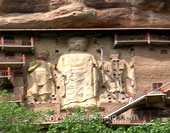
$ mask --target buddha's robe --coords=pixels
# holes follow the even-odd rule
[[[57,69],[60,72],[60,76],[58,77],[58,81],[57,83],[63,91],[64,101],[64,108],[71,108],[75,106],[82,106],[87,107],[96,105],[96,100],[97,82],[97,76],[96,61],[93,55],[86,53],[69,53],[71,54],[66,54],[60,57],[60,58],[58,62]]]

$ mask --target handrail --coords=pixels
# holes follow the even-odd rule
[[[1,77],[6,76],[8,76],[8,71],[6,70],[0,70],[0,75]]]
[[[0,70],[0,76],[3,77],[11,77],[11,71],[9,67],[8,66],[7,70]]]
[[[18,62],[25,63],[25,56],[23,53],[23,55],[9,56],[1,56],[0,59],[0,64],[6,62]]]
[[[4,37],[1,37],[0,42],[0,46],[22,46],[26,47],[24,46],[34,47],[34,38],[30,38],[30,41],[29,39],[23,40],[16,40],[8,39],[4,39]]]
[[[134,98],[136,99],[142,96],[147,94],[151,94],[158,91],[164,87],[170,84],[170,82],[168,82],[164,84],[160,87],[152,91],[145,94],[144,92],[143,94],[136,97]],[[163,92],[164,92],[164,91],[163,90]]]
[[[133,105],[134,105],[145,99],[145,98],[149,96],[149,97],[156,96],[165,96],[165,94],[146,94],[148,95],[144,95],[140,97],[129,103],[115,111],[104,117],[105,120],[106,118],[106,120],[110,118],[112,118],[112,116],[116,116],[124,112],[133,107]]]
[[[170,83],[170,82],[166,82],[168,83],[164,84],[160,87],[155,90],[148,93],[149,94],[150,94],[156,91],[161,89],[167,85],[169,85]]]
[[[170,84],[170,82],[167,82],[167,83],[163,85],[157,89],[148,93],[149,94],[145,94],[138,96],[140,97],[136,97],[136,98],[133,102],[129,103],[126,105],[121,107],[115,111],[104,117],[104,118],[108,118],[114,114],[115,116],[115,114],[121,112],[119,111],[123,111],[121,110],[125,108],[129,108],[135,103],[136,103],[142,99],[143,99],[147,96],[151,96],[150,95],[152,96],[152,93],[155,92],[163,87],[164,87]],[[154,95],[158,95],[160,94],[156,94]],[[162,93],[162,95],[163,95],[163,94]],[[165,94],[164,93],[164,95],[165,95]]]
[[[147,35],[140,34],[142,35],[117,35],[116,33],[116,37],[115,35],[114,40],[118,42],[125,41],[146,41],[147,42],[149,38],[149,41],[170,41],[170,36],[160,35],[153,35],[149,33],[145,34]]]
[[[117,36],[117,41],[128,41],[141,40],[147,41],[147,36],[145,35],[119,35],[121,36]]]

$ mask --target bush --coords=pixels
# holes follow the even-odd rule
[[[109,128],[104,125],[101,120],[101,116],[98,112],[97,110],[92,110],[90,114],[92,116],[88,118],[87,113],[84,108],[77,107],[75,110],[76,110],[75,114],[68,118],[67,118],[63,121],[59,123],[50,125],[49,130],[47,133],[112,133],[112,129]]]
[[[101,116],[97,111],[92,111],[90,114],[91,117],[87,117],[87,113],[84,108],[77,107],[76,110],[75,114],[70,117],[59,123],[50,125],[48,133],[170,133],[170,120],[167,120],[167,122],[163,124],[162,123],[160,120],[154,120],[150,123],[145,123],[138,126],[132,126],[128,128],[120,127],[113,131],[112,129],[105,126],[106,125],[102,123]]]
[[[42,120],[38,119],[42,117],[40,112],[34,112],[34,111],[30,109],[28,110],[24,105],[24,104],[15,103],[11,103],[3,101],[1,101],[0,104],[0,132],[7,133],[35,133],[39,132],[42,128],[41,124],[40,126],[40,121]],[[0,93],[0,95],[1,99],[7,96],[9,96],[4,91]]]
[[[154,120],[150,123],[145,123],[138,126],[132,126],[127,129],[123,128],[121,128],[121,127],[114,131],[113,133],[170,133],[170,118],[169,121],[168,119],[166,123],[162,123],[161,121],[157,119],[158,120]]]

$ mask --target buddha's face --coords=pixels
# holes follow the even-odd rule
[[[116,51],[112,51],[110,54],[110,58],[111,60],[115,60],[119,59],[120,53],[121,52],[114,50]]]
[[[74,38],[70,38],[68,41],[69,49],[72,50],[81,51],[85,51],[86,47],[88,43],[87,39],[82,37],[72,37]]]
[[[49,56],[49,52],[46,50],[42,50],[41,52],[37,53],[37,59],[46,60],[47,60],[48,56]]]

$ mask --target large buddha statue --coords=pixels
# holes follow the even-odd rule
[[[63,108],[72,108],[76,106],[88,107],[92,107],[96,105],[96,96],[98,80],[97,79],[97,64],[95,59],[93,55],[85,52],[85,48],[87,47],[88,41],[86,38],[80,37],[73,37],[68,40],[68,42],[70,53],[62,55],[59,59],[56,69],[59,74],[57,82],[58,87],[62,90],[62,95],[64,99],[64,103]]]
[[[37,53],[37,58],[36,60],[29,63],[28,73],[29,71],[28,78],[28,84],[27,97],[29,102],[34,103],[35,101],[40,102],[46,102],[50,100],[50,96],[53,90],[54,90],[54,86],[52,78],[52,64],[47,62],[46,61],[49,55],[49,52],[47,50],[43,50],[39,53]]]

